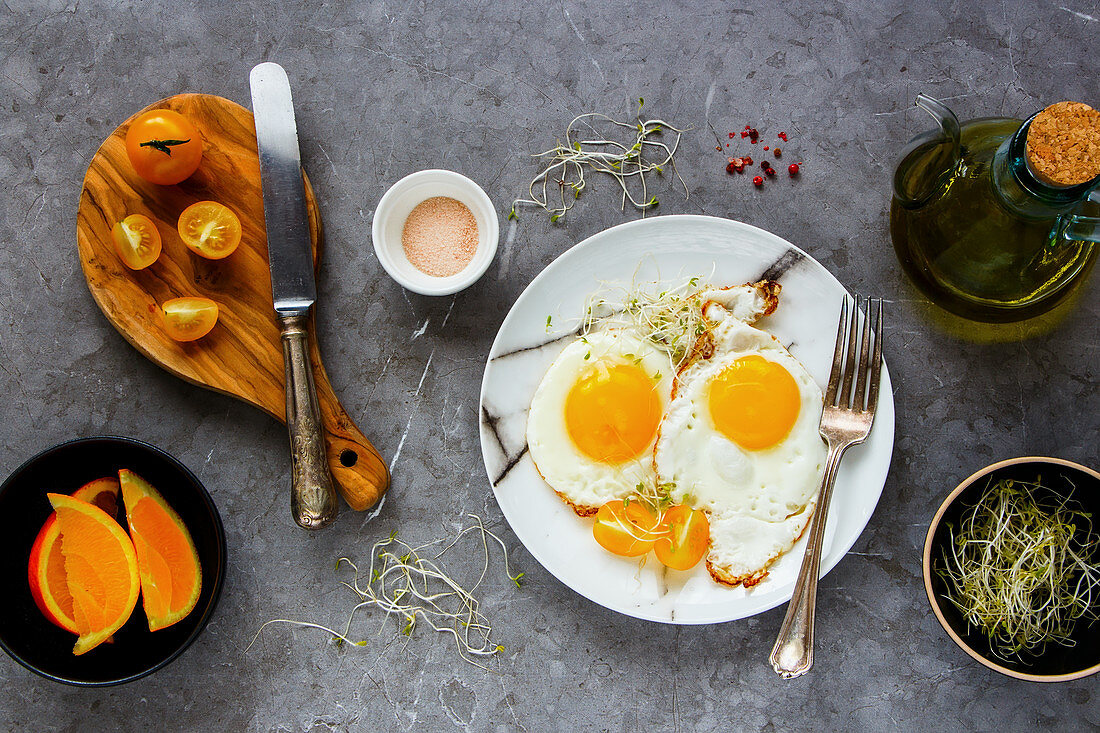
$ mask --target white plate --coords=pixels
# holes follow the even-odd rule
[[[719,285],[737,285],[766,278],[778,280],[783,286],[777,311],[757,324],[780,339],[823,387],[829,373],[840,306],[846,290],[822,265],[780,237],[744,223],[704,216],[661,216],[623,224],[596,234],[563,253],[532,281],[510,310],[490,350],[481,391],[481,445],[486,470],[502,512],[525,547],[549,572],[575,591],[608,608],[636,618],[676,624],[697,624],[729,621],[750,616],[789,601],[804,550],[805,537],[773,565],[769,577],[752,589],[726,587],[713,582],[702,563],[690,572],[668,571],[652,557],[644,564],[607,553],[595,543],[591,531],[592,520],[579,518],[542,480],[528,455],[525,437],[527,413],[532,396],[548,366],[572,338],[586,298],[603,280],[629,282],[639,268],[640,281],[700,275]],[[893,448],[894,406],[889,375],[884,365],[875,424],[867,442],[848,451],[841,465],[828,518],[821,575],[832,569],[856,541],[876,507],[886,478]],[[547,333],[547,316],[552,316],[553,328]]]

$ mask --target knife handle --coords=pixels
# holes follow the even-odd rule
[[[296,523],[304,529],[318,529],[332,523],[338,512],[339,506],[328,464],[320,414],[313,377],[308,345],[308,317],[304,315],[280,316],[285,372],[286,396],[286,422],[290,438],[292,467],[291,510]]]

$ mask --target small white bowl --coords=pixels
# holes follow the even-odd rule
[[[394,280],[407,289],[420,294],[437,296],[453,294],[468,287],[481,277],[494,259],[499,239],[499,220],[493,204],[482,188],[472,180],[456,172],[439,169],[429,169],[410,174],[391,186],[379,201],[372,221],[372,236],[375,252],[384,269]],[[478,245],[475,254],[463,270],[451,276],[439,277],[426,274],[415,267],[406,257],[402,244],[402,235],[406,218],[418,204],[429,198],[439,196],[450,197],[464,204],[474,216],[478,229]]]

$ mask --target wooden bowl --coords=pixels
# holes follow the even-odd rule
[[[996,463],[978,471],[959,484],[942,503],[932,520],[926,538],[923,556],[923,574],[926,593],[934,613],[948,635],[963,651],[988,668],[1008,676],[1032,682],[1061,682],[1083,678],[1100,671],[1100,621],[1078,620],[1072,636],[1075,646],[1068,647],[1053,643],[1047,644],[1038,655],[1025,655],[1024,661],[1004,660],[994,655],[986,636],[968,624],[958,610],[946,597],[946,583],[934,572],[933,559],[938,563],[945,545],[949,542],[947,523],[957,523],[964,511],[979,499],[989,480],[1011,479],[1033,481],[1041,476],[1044,486],[1073,497],[1093,518],[1100,518],[1100,472],[1066,460],[1043,457],[1021,457]],[[1093,559],[1100,550],[1099,541],[1094,547]],[[1093,606],[1100,606],[1100,598],[1093,598]],[[1094,532],[1100,528],[1099,520],[1094,526]]]
[[[39,453],[14,471],[0,487],[0,590],[5,600],[0,606],[0,647],[26,668],[53,681],[88,687],[112,685],[136,680],[160,669],[182,654],[203,631],[218,601],[226,569],[226,537],[216,505],[197,477],[175,458],[150,444],[124,437],[98,437],[73,440]],[[79,657],[71,653],[76,636],[50,623],[36,606],[28,586],[27,565],[31,547],[39,530],[51,512],[46,492],[70,493],[90,480],[115,474],[120,468],[130,468],[151,482],[183,519],[196,545],[202,572],[202,586],[198,603],[187,617],[167,628],[150,633],[140,599],[127,623],[114,635],[114,643],[103,644]]]

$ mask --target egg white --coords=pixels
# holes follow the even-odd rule
[[[748,586],[754,585],[765,576],[768,566],[793,546],[808,524],[816,505],[816,494],[799,512],[777,522],[770,522],[730,512],[710,516],[711,545],[708,554],[708,566],[720,581],[731,584],[738,580]]]
[[[574,384],[601,364],[636,363],[652,378],[663,410],[668,407],[674,375],[667,354],[640,339],[623,331],[604,331],[591,333],[574,341],[563,350],[545,374],[533,397],[527,423],[527,439],[531,457],[544,480],[580,514],[589,514],[608,501],[624,498],[634,492],[639,483],[651,484],[655,479],[652,450],[655,439],[637,458],[615,465],[597,462],[580,452],[569,435],[565,421],[566,398]]]

